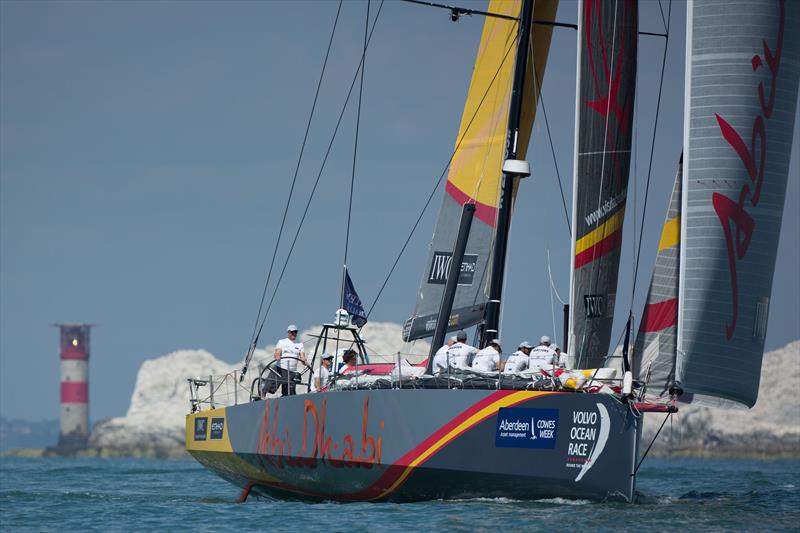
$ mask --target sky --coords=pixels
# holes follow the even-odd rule
[[[229,362],[239,361],[247,349],[337,7],[334,1],[318,2],[22,2],[0,1],[0,416],[47,420],[58,417],[58,333],[52,323],[91,322],[90,408],[93,421],[125,414],[141,362],[180,349],[202,348]],[[453,148],[483,19],[467,16],[452,24],[446,11],[389,1],[382,8],[366,60],[348,264],[357,291],[370,305]],[[641,36],[634,152],[629,196],[638,200],[627,212],[616,316],[641,311],[682,143],[685,4],[672,5],[670,37],[636,293],[632,298],[633,222],[641,220],[664,39]],[[528,157],[534,174],[520,187],[511,231],[502,336],[513,343],[547,333],[561,338],[560,310],[554,331],[547,271],[548,250],[554,284],[564,299],[569,293],[569,238],[544,121],[536,121]],[[265,326],[260,345],[275,343],[291,321],[303,328],[332,319],[338,301],[355,127],[355,106],[347,110],[294,253]],[[345,2],[277,258],[282,266],[360,57],[366,2]],[[776,268],[766,349],[774,349],[800,337],[798,123],[796,119],[787,200]],[[561,180],[570,195],[573,165],[576,32],[557,28],[542,88]],[[442,192],[438,191],[371,318],[401,323],[411,314]],[[664,31],[656,2],[641,2],[641,31]],[[577,4],[562,0],[557,20],[574,23]],[[373,18],[379,2],[370,3]]]

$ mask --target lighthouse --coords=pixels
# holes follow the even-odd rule
[[[88,396],[88,368],[90,349],[90,324],[57,324],[60,330],[60,431],[58,444],[56,448],[57,453],[65,455],[72,455],[77,451],[87,447],[89,434]]]

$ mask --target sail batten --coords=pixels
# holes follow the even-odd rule
[[[603,366],[609,349],[614,312],[632,141],[633,104],[635,96],[636,64],[638,37],[638,4],[636,0],[582,0],[579,11],[578,74],[576,88],[576,118],[575,163],[573,186],[573,232],[570,295],[569,351],[579,366]]]

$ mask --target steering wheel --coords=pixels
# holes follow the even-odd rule
[[[262,397],[261,388],[262,383],[267,382],[269,389],[274,385],[276,391],[281,384],[286,382],[287,378],[277,369],[280,360],[289,359],[299,362],[304,367],[299,372],[295,370],[289,371],[288,380],[296,385],[306,382],[305,376],[313,369],[306,362],[297,357],[285,355],[279,360],[272,360],[262,369],[258,377],[254,379],[251,385],[251,398],[256,398],[260,399]],[[256,387],[257,383],[260,386]]]

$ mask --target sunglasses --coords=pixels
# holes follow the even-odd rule
[[[299,332],[295,330],[293,331],[288,331],[289,334],[295,334],[295,335]]]

